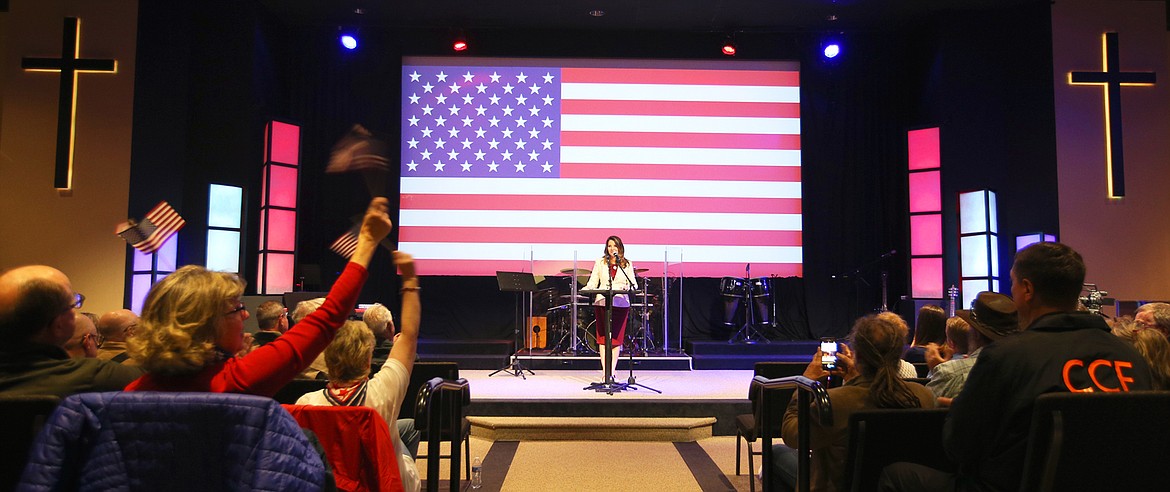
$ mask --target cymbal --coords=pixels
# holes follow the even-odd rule
[[[635,273],[643,273],[649,270],[648,268],[636,268],[634,269]]]
[[[587,276],[591,274],[590,270],[578,268],[579,269],[566,268],[559,271],[562,274],[569,274],[567,275],[575,274],[581,276]]]

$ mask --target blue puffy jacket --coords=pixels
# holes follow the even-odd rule
[[[111,392],[78,394],[66,398],[51,416],[34,444],[18,490],[320,490],[325,482],[325,465],[294,419],[273,399],[248,395],[203,393]]]

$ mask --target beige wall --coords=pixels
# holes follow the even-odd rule
[[[1061,239],[1084,255],[1088,266],[1087,282],[1095,283],[1120,300],[1170,299],[1170,186],[1170,75],[1168,60],[1165,2],[1138,0],[1056,0],[1053,6],[1054,70]],[[1122,87],[1126,197],[1113,201],[1106,196],[1103,90],[1098,86],[1072,86],[1067,83],[1069,71],[1100,71],[1102,67],[1102,34],[1107,31],[1119,32],[1121,71],[1156,72],[1157,84],[1151,87]]]
[[[30,263],[51,264],[71,277],[75,289],[87,296],[86,310],[100,312],[122,307],[126,244],[112,233],[116,224],[127,219],[127,209],[133,102],[137,0],[11,0],[9,13],[0,13],[0,185],[0,269]],[[87,58],[114,58],[119,66],[116,74],[80,74],[78,87],[73,192],[64,197],[53,188],[59,74],[26,72],[20,68],[22,57],[58,57],[61,51],[62,21],[67,15],[81,18],[80,56]]]

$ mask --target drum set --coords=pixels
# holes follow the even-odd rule
[[[720,292],[724,302],[724,325],[731,327],[740,326],[727,342],[732,343],[769,343],[768,339],[756,327],[771,325],[773,320],[770,310],[772,306],[771,285],[770,278],[764,277],[753,278],[749,277],[744,278],[734,277],[723,277],[720,283]]]
[[[547,318],[548,341],[557,341],[551,347],[551,355],[569,354],[574,355],[597,355],[598,351],[595,326],[598,320],[594,319],[593,299],[584,295],[572,296],[570,282],[576,281],[579,287],[586,283],[590,274],[590,270],[565,268],[560,273],[566,281],[558,282],[556,286],[541,291],[540,297],[547,300],[545,314]],[[640,276],[647,268],[635,268],[636,279],[643,292],[630,299],[625,349],[637,355],[647,355],[658,350],[651,328],[651,318],[661,313],[660,296],[661,286],[657,286],[648,278]],[[574,310],[576,314],[576,326],[573,326]]]

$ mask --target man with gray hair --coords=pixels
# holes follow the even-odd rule
[[[324,304],[325,297],[317,297],[319,298],[310,299],[299,302],[295,307],[292,314],[291,319],[292,325],[297,323]],[[301,374],[297,376],[300,379],[327,379],[327,367],[324,357],[323,351]]]
[[[1170,337],[1170,304],[1162,302],[1150,302],[1142,305],[1138,308],[1135,314],[1134,319],[1138,324],[1146,328],[1151,328],[1159,330],[1168,337]]]
[[[13,395],[54,395],[62,398],[75,393],[97,391],[118,391],[142,374],[139,369],[93,358],[71,359],[62,347],[75,334],[75,311],[82,306],[85,298],[74,291],[69,278],[57,269],[41,264],[12,269],[0,275],[0,394]]]
[[[390,310],[380,303],[375,303],[364,311],[363,316],[363,320],[373,333],[378,340],[376,347],[390,346],[395,335],[396,330]],[[391,341],[387,345],[385,341]]]
[[[281,302],[273,301],[267,301],[257,306],[256,315],[257,323],[259,330],[254,336],[254,346],[262,346],[274,340],[289,329],[288,315],[288,311]]]
[[[138,322],[138,317],[134,312],[127,309],[121,309],[106,313],[100,317],[97,325],[98,333],[105,339],[97,354],[98,358],[124,364],[136,364],[128,355],[126,343],[128,338],[133,335]]]

